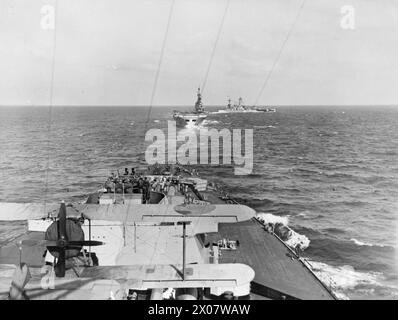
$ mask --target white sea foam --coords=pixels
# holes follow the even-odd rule
[[[298,233],[293,230],[291,230],[292,232],[290,237],[285,243],[291,247],[294,248],[298,245],[300,246],[301,250],[304,250],[309,247],[310,241],[305,235],[302,235]]]
[[[267,125],[263,126],[255,125],[254,128],[275,128],[275,126],[271,125]]]
[[[289,221],[287,217],[276,216],[272,214],[264,213],[258,213],[256,216],[256,218],[262,222],[264,224],[273,224],[280,223],[286,226],[287,226]]]
[[[275,226],[277,224],[281,224],[286,227],[289,231],[288,235],[288,239],[283,241],[290,247],[294,249],[298,246],[303,250],[309,247],[310,241],[306,236],[298,233],[291,229],[288,225],[289,221],[288,217],[277,216],[267,213],[257,213],[256,217],[262,224],[267,225]]]
[[[311,268],[320,280],[327,286],[331,288],[338,298],[345,299],[349,299],[345,293],[347,290],[354,289],[359,285],[376,286],[380,285],[378,281],[380,281],[382,277],[382,273],[370,272],[363,272],[355,270],[352,266],[347,265],[341,266],[331,266],[325,263],[308,260],[306,261],[309,262]]]
[[[203,123],[203,125],[214,124],[220,123],[218,122],[220,121],[212,120],[204,120]]]
[[[380,244],[375,245],[371,243],[367,242],[363,242],[354,238],[349,239],[352,241],[357,245],[360,246],[365,246],[374,247],[372,246],[384,247],[384,245]]]

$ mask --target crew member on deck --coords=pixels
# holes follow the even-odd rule
[[[124,176],[125,175],[129,175],[129,173],[128,168],[125,168]]]

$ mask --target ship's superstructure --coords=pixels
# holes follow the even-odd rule
[[[239,96],[238,103],[231,104],[231,99],[228,99],[228,103],[225,109],[222,109],[216,112],[217,113],[247,113],[258,112],[258,111],[243,104],[243,99],[240,97]]]
[[[200,125],[205,119],[206,119],[207,115],[203,106],[202,101],[202,97],[201,93],[200,88],[198,88],[197,95],[197,99],[194,107],[194,111],[190,112],[186,112],[174,111],[173,114],[173,118],[176,122],[176,125],[180,127],[192,127]]]

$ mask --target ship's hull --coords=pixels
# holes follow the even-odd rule
[[[264,112],[269,113],[276,112],[276,109],[275,108],[263,107],[256,107],[255,110],[259,112]]]
[[[176,125],[179,127],[193,127],[201,125],[207,117],[207,115],[203,113],[175,113],[172,118],[176,121]]]
[[[227,110],[223,109],[225,110],[220,110],[213,113],[216,114],[222,114],[239,113],[256,113],[261,112],[261,111],[250,109],[252,110]]]

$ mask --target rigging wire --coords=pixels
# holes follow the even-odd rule
[[[216,48],[218,44],[219,40],[223,27],[226,15],[229,7],[230,1],[231,0],[227,0],[226,4],[222,18],[218,31],[216,38],[216,40],[213,47],[210,58],[205,75],[203,84],[201,89],[202,93],[204,92],[208,77],[212,64],[212,63],[214,59]]]
[[[147,130],[147,124],[148,124],[152,109],[154,98],[156,93],[161,66],[163,61],[164,53],[168,36],[171,20],[175,3],[175,0],[172,0],[170,7],[165,33],[162,44],[161,50],[154,81],[151,95],[150,102],[145,125],[145,129],[144,132],[148,131]]]
[[[58,4],[58,0],[54,0],[54,24],[53,37],[52,60],[51,65],[50,88],[49,102],[48,109],[49,107],[48,115],[47,138],[47,149],[48,153],[47,156],[46,171],[45,180],[44,203],[44,208],[46,212],[48,193],[48,182],[49,178],[50,158],[50,139],[52,127],[51,125],[52,119],[52,112],[54,93],[55,64],[56,49],[57,39],[57,18]]]
[[[268,83],[268,82],[272,75],[275,68],[278,63],[283,51],[286,44],[291,35],[294,28],[299,18],[301,12],[305,4],[306,0],[302,0],[302,2],[296,15],[281,46],[279,50],[276,58],[268,74],[267,75],[265,80],[256,99],[254,103],[256,106],[264,90]]]

